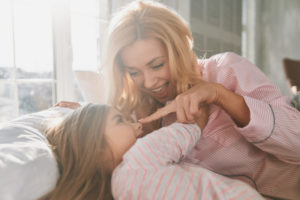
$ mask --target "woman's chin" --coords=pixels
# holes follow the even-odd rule
[[[166,96],[167,97],[159,98],[154,97],[154,99],[156,99],[159,103],[164,104],[165,104],[169,101],[172,100],[170,97]]]

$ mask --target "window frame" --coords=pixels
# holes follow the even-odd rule
[[[70,0],[55,0],[53,7],[53,16],[52,20],[53,22],[52,26],[53,34],[53,60],[54,58],[53,67],[54,73],[56,82],[54,90],[54,94],[56,102],[63,101],[61,100],[70,101],[76,101],[74,93],[74,79],[72,67],[72,54],[71,31],[71,19],[70,4]]]
[[[52,46],[53,66],[52,77],[48,78],[18,78],[16,73],[18,68],[17,69],[16,56],[16,40],[15,36],[16,34],[14,16],[15,18],[14,9],[14,2],[10,0],[11,14],[8,16],[11,21],[11,32],[12,36],[11,39],[13,55],[11,68],[12,72],[11,76],[4,79],[0,79],[0,84],[4,86],[6,84],[11,84],[13,90],[11,94],[14,99],[11,99],[13,103],[11,105],[13,112],[6,120],[17,117],[21,115],[20,108],[19,108],[21,103],[19,99],[20,92],[18,86],[23,83],[47,83],[51,84],[51,88],[52,98],[51,100],[52,104],[62,100],[75,101],[74,82],[72,67],[72,57],[71,34],[71,29],[69,0],[54,0],[52,6],[52,40],[53,44]],[[9,113],[3,113],[6,115]]]

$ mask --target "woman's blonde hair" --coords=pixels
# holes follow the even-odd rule
[[[60,177],[54,190],[42,198],[46,200],[61,200],[70,199],[74,200],[93,199],[112,199],[111,188],[111,172],[108,172],[107,167],[107,152],[111,152],[104,134],[104,130],[106,121],[106,117],[110,107],[106,105],[89,104],[76,110],[65,118],[60,124],[50,129],[46,134],[46,136],[52,148],[57,161],[60,174]],[[103,155],[106,151],[106,156]]]
[[[141,115],[145,116],[153,112],[157,109],[158,105],[154,99],[141,93],[135,86],[131,78],[122,66],[122,61],[120,57],[120,53],[125,47],[134,43],[135,41],[150,38],[158,39],[164,46],[167,52],[170,71],[172,81],[176,86],[176,93],[179,94],[185,91],[199,80],[199,75],[196,75],[192,59],[196,59],[193,50],[193,38],[189,29],[182,18],[175,12],[161,4],[150,1],[135,1],[122,9],[112,18],[107,31],[107,36],[103,50],[104,54],[103,60],[105,60],[103,64],[110,72],[110,102],[119,109],[126,115],[130,115],[133,111],[142,110]]]

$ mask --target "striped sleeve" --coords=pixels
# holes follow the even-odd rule
[[[254,199],[263,199],[256,191],[245,183],[227,178],[195,165],[185,164],[179,160],[187,154],[199,139],[201,132],[197,125],[193,125],[174,123],[172,125],[160,129],[138,140],[136,144],[124,155],[122,163],[114,170],[112,178],[112,191],[115,199],[130,200],[142,199],[146,200],[163,199],[172,199],[176,200],[189,199],[204,199],[211,200],[218,199],[222,200],[237,199],[247,200]]]
[[[198,126],[194,124],[173,123],[169,126],[162,128],[149,134],[142,138],[137,140],[136,144],[123,156],[123,161],[130,164],[131,166],[144,169],[145,168],[157,168],[160,166],[164,166],[172,163],[176,163],[192,149],[200,137],[201,132]]]
[[[261,200],[263,199],[260,194],[251,187],[245,183],[240,181],[227,178],[210,171],[199,166],[188,166],[177,164],[161,167],[157,170],[149,169],[148,170],[136,169],[131,170],[125,167],[118,168],[114,173],[112,183],[114,199],[133,200],[144,199],[142,200],[167,199],[180,200],[189,199],[194,200],[198,199],[213,200],[217,199],[220,200],[230,200],[234,199],[245,200]]]
[[[244,97],[244,99],[250,111],[250,121],[248,125],[242,128],[236,127],[237,130],[249,141],[264,151],[274,155],[278,158],[286,162],[300,164],[300,112],[290,106],[288,101],[288,97],[282,95],[279,89],[254,65],[245,59],[233,53],[225,53],[217,62],[219,67],[219,71],[217,81],[221,83],[227,88]]]

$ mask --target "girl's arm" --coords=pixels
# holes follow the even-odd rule
[[[179,162],[181,158],[185,156],[194,146],[199,138],[200,138],[201,132],[198,126],[194,124],[173,123],[170,126],[164,127],[149,134],[142,138],[137,140],[136,144],[123,156],[123,161],[133,168],[150,168],[148,167],[156,168],[170,164]]]

